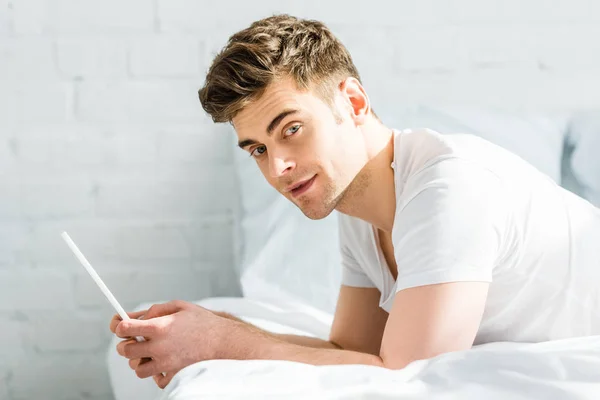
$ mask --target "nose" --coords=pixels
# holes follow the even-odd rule
[[[294,162],[290,160],[280,156],[274,155],[276,156],[271,157],[269,161],[269,171],[272,178],[278,178],[282,176],[291,171],[294,167]]]

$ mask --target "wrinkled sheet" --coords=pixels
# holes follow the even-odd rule
[[[500,400],[513,399],[600,399],[600,336],[526,345],[504,344],[484,345],[472,350],[447,354],[428,360],[415,362],[402,370],[388,370],[380,367],[358,365],[316,366],[286,361],[243,361],[215,360],[197,363],[182,370],[165,390],[162,400],[220,399],[259,399],[274,398],[297,399],[462,399],[496,399]]]
[[[156,396],[143,397],[166,400],[217,399],[265,399],[274,398],[297,399],[457,399],[465,400],[474,399],[544,399],[600,399],[600,336],[594,336],[533,344],[517,343],[495,343],[478,346],[470,350],[445,354],[431,359],[414,362],[402,370],[390,370],[374,366],[352,365],[314,366],[297,362],[268,360],[210,360],[191,365],[179,372],[163,392],[155,389]],[[258,326],[275,332],[301,334],[325,338],[332,318],[328,314],[293,304],[274,305],[240,298],[210,298],[197,303],[210,309],[226,311],[238,316]]]

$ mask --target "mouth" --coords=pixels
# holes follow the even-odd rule
[[[313,177],[307,180],[299,182],[291,186],[286,189],[293,197],[297,197],[309,190],[315,180],[316,176],[315,174]]]

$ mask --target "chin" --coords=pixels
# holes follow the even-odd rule
[[[295,204],[302,212],[306,217],[312,220],[318,220],[323,219],[330,215],[335,208],[335,204],[328,204],[331,202],[320,201],[322,202],[308,202],[304,204]]]
[[[293,196],[288,197],[301,211],[306,217],[312,220],[318,220],[323,219],[330,215],[337,205],[339,197],[333,196],[334,191],[329,187],[324,188],[312,186],[307,193],[294,200]]]
[[[300,208],[306,217],[312,220],[318,220],[326,218],[331,212],[333,210],[326,210],[322,209],[320,210],[310,209],[306,209]]]

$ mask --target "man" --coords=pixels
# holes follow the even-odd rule
[[[600,211],[584,200],[569,193],[515,155],[470,134],[442,135],[427,129],[397,131],[384,126],[377,117],[349,53],[323,24],[282,15],[267,18],[232,36],[209,70],[204,87],[199,92],[201,103],[215,122],[231,122],[239,139],[239,146],[253,158],[269,183],[312,219],[324,218],[336,209],[340,214],[340,233],[343,264],[342,285],[329,340],[268,333],[225,314],[180,301],[157,305],[130,316],[144,319],[122,322],[116,315],[110,329],[122,338],[145,336],[148,340],[140,344],[129,338],[118,345],[118,352],[129,359],[139,378],[153,377],[162,389],[182,367],[207,359],[279,359],[314,364],[368,364],[397,370],[414,361],[492,341],[539,341],[600,333]]]

